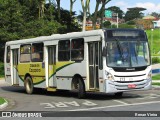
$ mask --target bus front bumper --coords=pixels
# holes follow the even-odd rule
[[[114,93],[127,91],[140,90],[147,90],[151,89],[152,85],[151,79],[143,79],[145,80],[134,81],[130,81],[126,82],[116,81],[106,80],[105,92],[108,93]]]

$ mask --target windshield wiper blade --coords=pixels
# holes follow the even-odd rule
[[[119,39],[116,38],[115,41],[116,39],[117,46],[120,53],[121,58],[124,65],[124,63],[123,54],[121,45],[120,44]]]

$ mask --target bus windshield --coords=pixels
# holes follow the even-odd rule
[[[118,40],[110,41],[106,42],[107,46],[107,65],[110,67],[137,67],[150,65],[150,60],[149,53],[148,42],[146,41],[134,40],[124,41],[120,40],[116,39]]]

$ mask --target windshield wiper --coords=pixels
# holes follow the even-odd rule
[[[116,38],[115,41],[116,39],[117,46],[120,53],[121,58],[124,65],[124,60],[123,55],[122,48],[120,44],[119,39]]]

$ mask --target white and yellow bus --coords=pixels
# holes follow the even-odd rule
[[[143,30],[137,29],[101,29],[99,30],[88,31],[82,32],[77,32],[65,34],[57,34],[49,36],[45,36],[27,39],[12,41],[7,42],[5,46],[5,56],[4,60],[5,64],[5,80],[13,86],[24,86],[28,94],[32,94],[35,88],[44,88],[49,91],[66,90],[78,90],[78,97],[80,98],[84,97],[86,92],[96,92],[111,93],[115,93],[115,95],[121,96],[124,91],[143,90],[147,90],[151,88],[151,74],[150,55],[148,41],[146,34]]]

